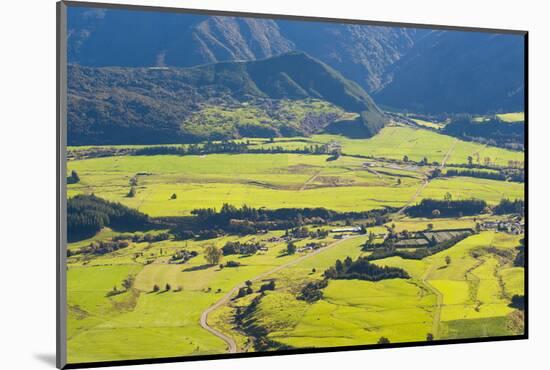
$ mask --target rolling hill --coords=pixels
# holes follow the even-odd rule
[[[236,138],[243,136],[280,136],[303,135],[319,132],[329,125],[342,120],[360,124],[363,136],[372,136],[384,126],[386,118],[369,96],[359,85],[346,79],[337,71],[304,53],[294,52],[270,58],[247,62],[223,62],[188,68],[149,68],[69,66],[68,107],[69,145],[98,144],[126,144],[190,142]]]

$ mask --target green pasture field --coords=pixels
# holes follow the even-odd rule
[[[288,154],[243,154],[239,155],[217,154],[205,156],[128,156],[97,158],[69,162],[69,171],[76,170],[81,178],[80,183],[68,185],[68,197],[81,193],[92,194],[133,207],[152,216],[188,215],[192,209],[209,207],[219,209],[225,203],[271,208],[322,207],[342,211],[357,211],[374,209],[386,206],[401,207],[412,198],[421,181],[418,173],[410,171],[405,175],[394,169],[385,169],[383,174],[378,172],[376,167],[367,169],[362,165],[365,161],[358,158],[342,157],[335,161],[327,161],[327,156]],[[136,196],[132,198],[127,197],[130,188],[129,180],[139,172]],[[177,199],[170,199],[175,192]],[[401,178],[401,185],[396,183]]]
[[[468,156],[479,157],[481,165],[485,157],[490,158],[492,164],[499,166],[507,166],[509,160],[524,161],[524,153],[484,145],[477,143],[464,141],[429,130],[398,126],[387,126],[371,139],[351,139],[334,135],[312,135],[312,141],[322,142],[337,141],[343,145],[343,153],[350,155],[360,155],[402,160],[405,155],[411,160],[419,161],[426,157],[429,162],[437,161],[441,163],[446,154],[450,151],[450,155],[447,164],[468,164]]]
[[[511,113],[497,114],[497,117],[501,119],[502,121],[507,122],[524,122],[525,118],[525,116],[524,112],[515,112]]]
[[[239,206],[246,203],[251,206],[273,208],[308,207],[323,207],[339,211],[359,211],[380,208],[385,206],[402,207],[412,200],[421,183],[424,169],[413,165],[385,163],[374,160],[343,156],[333,161],[328,161],[326,155],[274,154],[215,154],[204,156],[175,156],[169,155],[147,156],[118,156],[71,161],[68,165],[68,171],[77,170],[82,181],[68,186],[68,197],[81,193],[92,193],[109,200],[122,203],[153,216],[188,215],[192,209],[208,207],[219,209],[224,202]],[[448,191],[455,199],[480,198],[494,204],[505,198],[523,198],[523,188],[521,184],[473,178],[434,179],[419,195],[418,200],[422,197],[442,198]],[[137,175],[138,181],[135,197],[127,197],[130,188],[129,180]],[[178,199],[169,199],[175,193]],[[405,128],[391,128],[399,130],[408,130]],[[432,133],[423,129],[422,133]]]
[[[420,260],[409,260],[393,257],[375,261],[378,265],[402,267],[412,279],[393,279],[376,282],[353,280],[330,280],[322,299],[314,303],[297,300],[296,296],[307,282],[324,278],[322,273],[339,259],[355,258],[371,253],[362,251],[367,235],[350,237],[319,253],[287,255],[285,241],[267,242],[269,238],[283,236],[284,230],[252,235],[232,235],[205,240],[142,242],[102,255],[84,255],[78,251],[94,241],[107,240],[121,233],[105,228],[92,238],[69,244],[68,271],[68,351],[70,363],[225,353],[228,347],[224,341],[201,327],[199,319],[204,311],[237,286],[292,261],[296,262],[263,279],[275,279],[276,289],[263,295],[252,317],[256,324],[268,330],[267,338],[282,345],[297,347],[327,347],[376,343],[382,335],[392,342],[424,341],[430,332],[438,339],[514,334],[507,322],[516,311],[509,306],[512,295],[523,294],[524,269],[512,265],[521,236],[487,231],[469,237],[451,248]],[[68,161],[68,171],[77,170],[81,181],[68,185],[68,196],[91,194],[135,208],[151,216],[183,216],[198,208],[221,208],[223,203],[269,208],[320,207],[338,211],[363,211],[389,206],[399,208],[426,198],[442,199],[449,192],[453,199],[480,198],[493,205],[503,198],[523,199],[523,184],[467,177],[437,178],[424,185],[426,176],[434,167],[402,162],[404,154],[414,161],[424,159],[441,162],[448,152],[448,163],[465,164],[468,156],[490,157],[493,164],[506,166],[508,160],[521,160],[524,154],[462,141],[428,130],[390,126],[371,139],[349,139],[333,135],[316,135],[310,138],[243,139],[259,147],[282,146],[288,149],[338,141],[344,154],[334,161],[327,155],[279,154],[216,154],[200,156],[118,156]],[[252,339],[235,327],[235,312],[248,308],[264,280],[252,284],[254,293],[223,305],[208,317],[208,324],[234,338],[239,351],[253,351]],[[487,214],[474,217],[430,219],[408,217],[400,213],[384,226],[395,224],[395,231],[420,231],[432,224],[434,229],[476,227],[476,222],[500,218]],[[263,242],[269,250],[249,256],[223,256],[221,263],[236,261],[242,265],[232,268],[208,265],[204,257],[205,245],[221,247],[228,241]],[[182,264],[169,264],[170,257],[179,250],[197,251],[199,255]],[[337,241],[332,234],[324,239],[305,239],[294,241],[298,248],[311,242],[332,244]],[[130,180],[137,177],[136,195],[129,198]],[[133,280],[131,288],[125,291],[121,282],[130,276]],[[369,227],[369,232],[385,234],[385,226]],[[326,230],[346,223],[341,222],[321,226]],[[152,291],[157,284],[161,291]]]
[[[83,262],[77,254],[69,258],[68,281],[68,293],[69,311],[68,330],[69,336],[68,345],[69,361],[76,362],[103,360],[113,360],[215,353],[225,352],[225,343],[200,327],[199,318],[201,313],[235,286],[264,272],[301,256],[283,254],[286,246],[283,242],[266,242],[270,250],[249,257],[233,256],[224,256],[221,262],[236,261],[241,263],[241,267],[221,269],[207,264],[202,254],[204,245],[211,244],[221,247],[229,240],[251,241],[261,239],[255,236],[244,237],[229,236],[205,241],[166,241],[154,243],[133,243],[128,247],[106,255],[95,257],[92,262]],[[202,253],[184,264],[167,264],[170,255],[181,249],[194,250]],[[121,281],[131,274],[135,280],[131,291],[109,297],[105,296],[116,286],[122,292]],[[140,252],[154,261],[146,265],[143,260],[132,260],[132,256]],[[281,236],[283,232],[271,232],[260,237],[265,240],[275,236]],[[159,292],[152,292],[155,284],[162,288]],[[171,285],[170,292],[163,289],[167,283]],[[307,243],[307,239],[296,244],[300,246]]]
[[[430,332],[436,339],[477,337],[516,334],[508,325],[508,317],[514,310],[508,306],[512,294],[523,294],[522,268],[510,267],[515,248],[521,237],[490,231],[471,236],[449,249],[422,260],[405,260],[398,256],[376,261],[380,266],[394,266],[404,268],[411,276],[411,280],[395,279],[372,282],[353,280],[331,280],[322,300],[311,304],[296,299],[294,295],[305,282],[322,278],[320,272],[331,265],[330,261],[348,256],[354,258],[367,253],[360,250],[362,239],[350,239],[346,244],[279,272],[276,276],[277,289],[263,297],[253,316],[255,323],[268,331],[268,338],[279,343],[296,347],[316,347],[352,345],[376,343],[382,335],[394,342],[423,341]],[[454,220],[453,227],[464,227],[471,224],[472,219]],[[492,246],[502,252],[511,251],[508,259],[489,251]],[[401,225],[397,221],[398,228],[408,227],[416,220],[404,220],[409,225]],[[443,227],[451,220],[443,220],[435,227]],[[449,265],[446,261],[447,256],[451,257]],[[503,292],[502,279],[506,287]]]
[[[422,196],[426,198],[432,198],[441,199],[443,194],[450,193],[454,200],[467,199],[475,198],[484,200],[491,204],[496,204],[502,199],[523,199],[524,195],[524,184],[520,183],[499,181],[495,180],[466,177],[453,177],[449,178],[439,178],[432,180],[422,192]]]
[[[469,327],[471,320],[486,319],[495,319],[502,320],[514,310],[509,305],[512,294],[523,294],[523,267],[511,267],[515,248],[523,236],[487,231],[467,238],[451,248],[419,261],[406,260],[397,257],[376,261],[376,264],[401,267],[408,271],[414,278],[420,280],[436,289],[442,296],[442,303],[440,315],[441,323],[439,338],[456,337],[459,324]],[[499,326],[500,331],[490,330],[484,335],[508,335],[513,334],[504,326]],[[488,248],[495,248],[504,252],[500,255],[490,252]],[[511,255],[507,258],[502,258],[506,251]],[[446,257],[450,257],[450,265],[446,261]],[[467,333],[463,333],[463,337],[467,337]]]
[[[421,126],[434,129],[440,129],[445,125],[441,123],[424,120],[423,119],[411,118],[412,121]]]

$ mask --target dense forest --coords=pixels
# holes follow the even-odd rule
[[[127,207],[118,203],[110,202],[93,195],[79,195],[68,199],[67,206],[67,229],[69,241],[87,238],[92,236],[104,227],[110,227],[119,231],[140,230],[149,226],[149,220],[148,216],[136,210]]]
[[[515,213],[523,215],[525,210],[525,204],[524,200],[517,199],[513,200],[506,199],[502,199],[497,206],[494,207],[493,212],[496,214],[515,214]]]

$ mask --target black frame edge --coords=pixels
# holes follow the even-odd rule
[[[66,77],[67,57],[66,53],[67,47],[66,43],[67,25],[67,5],[61,1],[56,3],[56,180],[56,295],[56,367],[62,369],[67,365],[66,306],[66,203],[66,140]]]
[[[60,369],[75,369],[135,365],[245,358],[356,351],[372,349],[383,349],[434,346],[454,344],[470,344],[492,342],[524,340],[529,339],[529,297],[528,293],[529,263],[528,221],[529,217],[528,195],[529,173],[528,157],[529,127],[529,79],[528,30],[501,29],[395,22],[323,17],[213,10],[140,5],[122,4],[62,0],[56,3],[57,19],[57,87],[56,109],[57,133],[56,153],[57,165],[57,210],[57,257],[56,261],[57,305],[56,366]],[[383,344],[377,344],[314,348],[306,348],[265,352],[229,353],[206,355],[107,361],[78,363],[67,363],[65,321],[66,287],[62,284],[66,281],[65,266],[66,259],[63,233],[66,226],[64,209],[66,205],[65,182],[65,144],[64,139],[66,132],[64,122],[66,105],[61,96],[66,90],[63,85],[63,79],[66,75],[63,70],[66,66],[66,52],[64,60],[63,55],[66,50],[66,44],[61,36],[66,35],[66,7],[82,7],[127,10],[167,12],[204,15],[235,16],[257,18],[272,18],[300,21],[342,23],[379,26],[431,29],[470,32],[481,32],[524,36],[524,161],[525,180],[524,187],[525,209],[525,237],[524,322],[524,333],[520,335],[457,339]]]
[[[149,11],[206,15],[231,16],[258,18],[274,18],[300,21],[341,23],[393,27],[418,28],[456,31],[477,32],[524,35],[528,32],[527,30],[505,29],[474,27],[469,27],[435,24],[413,23],[390,21],[382,21],[340,18],[323,17],[317,16],[303,16],[299,15],[262,13],[239,11],[214,10],[210,9],[183,8],[163,6],[139,5],[77,1],[72,0],[62,0],[63,3],[71,7],[84,7],[126,10]]]

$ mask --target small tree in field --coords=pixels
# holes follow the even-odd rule
[[[215,265],[219,263],[221,259],[222,255],[222,251],[214,246],[215,245],[208,245],[205,249],[204,254],[205,252],[205,258],[207,262],[211,265]]]
[[[168,291],[170,291],[171,290],[171,286],[168,282],[165,286],[165,290]]]
[[[445,259],[445,261],[447,265],[450,265],[451,261],[451,257],[450,256],[446,256]]]
[[[289,242],[287,245],[287,254],[291,255],[295,254],[296,250],[296,247],[294,243],[293,242]]]
[[[74,183],[78,183],[80,180],[80,178],[78,174],[74,169],[71,173],[71,178]]]
[[[380,337],[380,338],[377,343],[380,344],[389,344],[390,342],[390,340],[388,338],[384,337]]]
[[[426,339],[426,341],[433,341],[434,339],[434,337],[432,333],[428,333]]]
[[[161,289],[160,288],[156,283],[153,287],[153,292],[157,292]]]
[[[136,189],[135,186],[132,186],[130,189],[130,190],[127,195],[127,197],[131,198],[135,197],[136,193]]]
[[[173,193],[170,198],[172,200],[173,200],[177,199],[177,197],[176,193]]]

